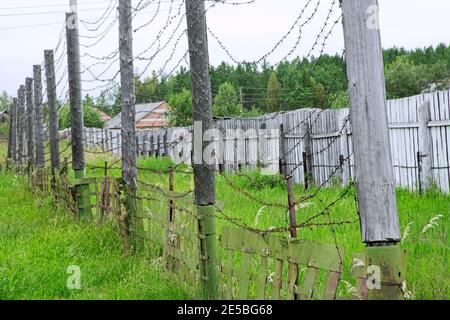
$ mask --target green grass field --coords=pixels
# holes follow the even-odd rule
[[[178,299],[199,297],[179,287],[178,282],[166,276],[160,257],[150,254],[123,256],[121,240],[113,224],[109,223],[99,227],[92,223],[73,221],[66,210],[55,210],[50,198],[36,199],[29,192],[24,178],[2,173],[0,177],[0,265],[2,269],[0,276],[0,299],[125,299],[129,298],[146,299]],[[398,190],[397,197],[402,233],[408,234],[401,245],[408,253],[407,287],[415,299],[450,299],[449,244],[448,230],[450,207],[450,196],[430,191],[425,197],[402,190]],[[230,187],[222,176],[217,176],[217,200],[224,204],[224,214],[237,217],[250,226],[261,229],[273,227],[286,226],[287,215],[284,209],[266,207]],[[361,242],[358,223],[329,227],[299,229],[299,237],[333,244],[336,236],[337,243],[345,249],[344,272],[339,288],[339,297],[349,296],[344,281],[355,282],[348,274],[352,253],[364,251],[364,246]],[[248,191],[252,196],[265,202],[286,203],[286,194],[283,183],[276,177],[262,177],[255,173],[248,172],[244,177],[229,177],[235,185]],[[322,190],[317,197],[307,201],[297,212],[297,220],[301,222],[322,211],[323,207],[340,197],[345,191],[337,187]],[[329,215],[323,215],[315,222],[344,221],[357,219],[354,190],[352,189],[329,210]],[[80,265],[82,272],[82,289],[74,291],[66,289],[66,268],[70,265]],[[193,188],[192,175],[177,173],[175,177],[175,191],[182,192]],[[165,168],[171,164],[167,159],[143,159],[138,162],[141,167]],[[166,186],[168,180],[167,176],[141,172],[139,179]],[[96,156],[87,154],[87,163],[102,167],[105,161],[114,162],[114,158],[107,156]],[[103,171],[99,169],[87,171],[89,176],[100,176]],[[297,198],[306,194],[300,186],[296,186],[295,193]],[[433,217],[439,217],[431,229],[425,228]],[[218,227],[229,223],[218,218]],[[0,160],[4,164],[4,146],[1,150]],[[113,175],[119,175],[121,171],[113,171]]]
[[[112,223],[98,226],[93,222],[75,221],[65,209],[56,209],[50,197],[37,198],[32,195],[25,178],[8,174],[0,174],[0,299],[190,299],[185,290],[171,282],[165,272],[161,259],[144,255],[127,256],[123,254],[121,239]],[[69,290],[66,285],[68,277],[67,268],[75,265],[81,268],[81,290]],[[4,165],[4,149],[2,145],[0,157]]]

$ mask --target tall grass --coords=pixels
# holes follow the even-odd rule
[[[397,193],[398,208],[401,231],[408,234],[401,245],[408,253],[408,268],[406,284],[406,290],[413,294],[407,298],[422,299],[450,299],[449,235],[448,231],[450,208],[450,196],[432,190],[423,196],[398,188]],[[225,180],[231,180],[234,185],[247,191],[255,198],[267,203],[287,203],[287,196],[284,183],[276,176],[263,177],[256,172],[248,172],[241,176],[230,176],[226,179],[218,174],[217,179],[217,200],[224,204],[224,214],[241,219],[249,226],[264,229],[288,225],[287,213],[284,209],[267,207],[262,203],[251,200],[228,185]],[[349,275],[353,253],[363,252],[365,247],[360,238],[360,227],[358,223],[338,225],[327,227],[307,228],[298,230],[300,238],[330,243],[336,242],[344,248],[344,273],[338,289],[339,296],[352,296],[345,283],[356,283]],[[324,207],[345,194],[343,198],[328,210],[328,214],[321,215],[315,222],[320,223],[357,220],[356,196],[353,188],[348,192],[338,187],[322,189],[317,196],[301,204],[297,209],[297,221],[301,222],[323,211]],[[193,187],[192,175],[179,173],[176,175],[175,188],[181,192]],[[172,164],[165,159],[157,159],[150,158],[141,160],[139,166],[162,169]],[[142,172],[139,177],[167,186],[168,177]],[[307,194],[315,193],[315,189],[305,192],[301,186],[295,186],[295,195],[297,199]],[[218,219],[218,229],[230,222]]]
[[[1,179],[1,191],[0,206],[11,197],[17,197],[14,208],[1,213],[0,240],[0,261],[14,261],[19,257],[21,269],[8,268],[10,276],[5,283],[9,284],[9,289],[0,290],[0,298],[37,298],[125,298],[129,297],[150,298],[186,298],[186,292],[175,288],[174,282],[166,282],[161,274],[164,269],[157,255],[124,257],[121,252],[121,241],[114,227],[109,224],[99,227],[86,223],[71,221],[66,212],[55,212],[49,199],[38,201],[41,208],[36,207],[36,202],[26,190],[25,183],[22,178],[3,175]],[[408,251],[408,266],[406,288],[414,299],[450,299],[450,291],[448,222],[450,210],[450,196],[433,191],[423,196],[403,190],[397,190],[398,207],[401,230],[405,236],[401,246]],[[217,200],[224,205],[223,214],[241,219],[245,224],[261,229],[287,226],[287,215],[285,209],[267,206],[263,203],[288,203],[284,183],[277,176],[263,177],[256,172],[248,172],[243,176],[217,176]],[[338,289],[339,296],[351,296],[354,280],[349,275],[353,253],[364,251],[364,245],[361,241],[359,223],[325,227],[299,229],[299,237],[329,243],[336,242],[345,249],[344,262],[344,273]],[[356,220],[357,214],[354,188],[346,193],[340,187],[322,189],[318,195],[297,207],[297,221],[302,222],[322,211],[325,206],[338,198],[343,198],[329,209],[328,214],[320,216],[315,222],[343,221]],[[84,262],[88,272],[85,284],[87,289],[80,292],[67,291],[60,279],[64,274],[66,264]],[[184,192],[194,188],[193,179],[187,167],[179,167],[175,176],[175,192]],[[139,166],[161,170],[173,165],[169,159],[139,159]],[[138,179],[167,187],[168,176],[141,171]],[[87,161],[90,165],[102,167],[105,161],[112,164],[117,159],[107,155],[87,155]],[[261,201],[253,201],[227,184],[227,180],[231,180],[233,184]],[[305,192],[301,186],[294,186],[296,199],[315,190]],[[87,170],[89,176],[103,176],[103,169]],[[230,223],[218,218],[218,229]],[[111,176],[120,176],[120,170],[109,170]],[[32,243],[17,247],[16,243],[26,244],[29,239]],[[16,194],[11,185],[15,185],[20,192]],[[14,222],[18,211],[22,218]],[[48,279],[38,276],[43,271]],[[47,287],[47,280],[53,283]],[[45,272],[46,267],[53,272]],[[6,227],[9,223],[15,227]],[[38,235],[35,241],[33,234]]]
[[[30,193],[27,178],[3,172],[0,176],[0,299],[187,299],[191,298],[182,287],[171,281],[165,273],[161,259],[144,253],[126,256],[123,252],[122,241],[113,222],[108,222],[100,227],[93,222],[75,221],[66,209],[57,209],[51,197],[37,197]],[[67,268],[72,265],[79,266],[81,270],[81,290],[72,290],[67,287]],[[0,147],[0,158],[4,164],[4,148]]]

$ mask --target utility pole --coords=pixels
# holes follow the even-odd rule
[[[205,299],[215,299],[217,295],[217,285],[216,244],[217,240],[215,218],[215,163],[207,164],[203,157],[204,151],[210,142],[203,141],[205,131],[213,129],[212,112],[212,104],[210,70],[207,36],[207,27],[204,0],[186,0],[186,14],[191,71],[194,128],[193,143],[193,162],[195,185],[195,201],[198,213],[198,226],[200,241],[200,264],[201,280]]]
[[[137,249],[138,244],[136,234],[137,230],[136,205],[136,182],[137,178],[136,159],[136,138],[135,115],[135,95],[133,57],[133,42],[131,0],[119,0],[119,44],[121,85],[122,107],[121,119],[122,129],[122,175],[125,188],[125,204],[127,211],[127,224],[129,235],[131,249]]]
[[[38,170],[41,171],[45,168],[45,155],[44,134],[45,136],[44,127],[44,119],[42,101],[42,84],[41,65],[36,65],[33,67],[34,85],[34,89],[35,123],[35,130],[36,152],[36,165]]]
[[[54,55],[53,49],[44,51],[45,63],[46,76],[47,90],[48,112],[48,125],[50,144],[51,172],[54,177],[55,171],[59,171],[60,167],[60,156],[59,133],[59,128],[57,106],[56,80],[55,78]]]
[[[26,78],[26,101],[27,123],[27,145],[28,167],[28,173],[31,173],[33,164],[35,163],[35,142],[34,135],[35,137],[34,130],[34,117],[33,94],[33,78]]]
[[[79,36],[77,10],[77,4],[76,0],[70,0],[71,10],[66,15],[66,29],[67,47],[68,69],[70,104],[71,126],[72,148],[72,166],[74,170],[75,176],[79,183],[76,188],[78,208],[78,214],[82,217],[89,217],[91,214],[89,185],[82,182],[85,177],[85,161],[83,145],[84,135],[84,128],[81,81]]]
[[[25,132],[26,128],[25,119],[25,86],[21,85],[18,91],[18,103],[19,101],[17,116],[18,130],[18,162],[20,166],[20,170],[22,170],[22,166],[25,160]]]
[[[378,16],[379,9],[377,0],[342,0],[343,21],[351,113],[351,118],[353,129],[353,143],[357,193],[360,217],[362,240],[367,245],[366,252],[368,267],[380,268],[379,278],[380,287],[369,291],[368,295],[369,299],[399,299],[403,298],[400,287],[405,275],[404,264],[404,253],[397,244],[400,240],[400,234],[396,201],[396,197],[387,123],[385,83],[382,50]]]

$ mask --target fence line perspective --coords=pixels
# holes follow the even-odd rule
[[[314,33],[316,40],[304,60],[313,59],[313,54],[323,55],[328,37],[343,17],[346,66],[352,114],[348,109],[332,110],[308,109],[270,114],[258,118],[213,120],[211,80],[207,37],[207,11],[219,5],[254,4],[254,0],[243,2],[188,0],[180,1],[178,11],[170,0],[167,21],[152,44],[140,54],[133,54],[133,34],[154,21],[133,28],[132,19],[153,2],[141,0],[135,8],[130,0],[118,0],[119,47],[110,54],[94,56],[86,50],[101,42],[115,24],[110,24],[103,33],[96,28],[85,28],[95,34],[79,36],[78,27],[87,23],[78,17],[77,0],[71,0],[66,22],[54,52],[63,51],[58,59],[46,59],[47,97],[51,121],[48,142],[71,138],[61,149],[50,147],[50,170],[39,166],[33,151],[46,155],[42,142],[33,149],[35,123],[31,120],[38,115],[33,109],[41,108],[42,99],[32,96],[42,94],[41,84],[32,92],[28,78],[27,86],[21,85],[12,108],[16,110],[10,129],[16,137],[8,144],[8,169],[28,174],[35,192],[52,190],[57,201],[72,209],[76,217],[90,219],[94,211],[100,222],[109,213],[113,213],[128,252],[155,248],[171,274],[194,277],[193,281],[185,281],[188,285],[199,286],[205,299],[227,298],[335,298],[343,266],[343,254],[337,239],[330,245],[298,239],[297,231],[304,228],[327,227],[334,234],[333,226],[360,223],[361,239],[366,247],[357,281],[368,299],[404,299],[406,269],[405,252],[398,244],[401,240],[393,178],[399,186],[422,190],[437,184],[442,191],[449,191],[449,91],[387,102],[386,110],[380,30],[367,25],[368,10],[379,3],[375,0],[332,0],[321,29]],[[193,127],[135,131],[135,61],[149,62],[139,79],[173,39],[174,45],[161,72],[174,57],[177,47],[184,53],[169,77],[185,59],[190,71],[193,119]],[[121,130],[116,131],[84,128],[82,93],[102,90],[101,96],[118,85],[115,79],[120,75]],[[278,187],[282,197],[258,196],[238,184],[231,175],[216,175],[216,171],[237,173],[247,179],[246,169],[260,169],[263,174],[281,173]],[[317,8],[301,22],[304,11],[312,1],[307,2],[292,27],[256,64],[263,63],[297,26],[300,30],[294,50],[300,45],[304,27],[316,16]],[[57,88],[70,104],[70,131],[58,135]],[[270,210],[271,223],[259,229],[258,222],[250,223],[241,216],[251,203],[257,207],[256,221],[264,207]],[[164,169],[137,165],[136,156],[170,156],[175,163]],[[346,198],[359,204],[349,213],[348,220],[336,221],[329,209]],[[240,206],[228,211],[216,199],[217,186],[232,190],[231,205],[239,197],[243,198]],[[106,154],[112,152],[119,157],[101,168],[86,163],[85,154]],[[380,266],[380,290],[367,290],[366,281],[371,265]],[[340,184],[348,185],[326,202],[319,195],[325,187]],[[307,206],[307,201],[316,201],[321,205],[313,208],[310,216],[297,215],[297,209]],[[294,91],[301,91],[320,61],[316,59],[305,79]],[[121,63],[112,78],[105,78],[105,73],[116,61]],[[109,64],[101,74],[94,74],[91,67]],[[81,69],[85,57],[98,61]],[[180,48],[180,39],[185,33],[188,41]],[[292,182],[304,184],[305,188],[294,189]],[[86,83],[100,84],[94,88],[82,88]],[[356,194],[352,196],[353,180],[357,182]],[[174,32],[166,30],[171,23],[176,23]],[[188,272],[178,272],[181,265],[187,266]],[[161,37],[165,32],[169,39],[161,44]],[[64,63],[64,46],[67,50],[67,67]],[[78,38],[94,40],[87,45]],[[179,31],[184,19],[188,28]],[[280,62],[295,53],[291,50]],[[83,76],[86,71],[92,76],[89,80]],[[56,82],[58,70],[64,73]],[[184,185],[180,180],[180,174],[185,176]]]
[[[216,137],[217,149],[223,148],[223,161],[217,160],[217,170],[222,169],[229,173],[243,169],[256,169],[259,164],[264,164],[266,170],[273,173],[280,172],[279,157],[280,159],[279,134],[270,134],[270,129],[278,129],[282,123],[285,131],[284,138],[287,144],[286,165],[296,184],[305,184],[305,173],[310,173],[313,182],[322,184],[335,167],[341,165],[339,176],[340,182],[345,185],[355,179],[352,151],[352,133],[351,124],[348,117],[349,108],[328,110],[312,109],[301,109],[289,112],[265,115],[257,118],[243,119],[221,119],[215,121],[215,127],[223,132],[220,143]],[[443,192],[450,193],[450,91],[441,91],[387,101],[390,144],[395,179],[397,186],[411,190],[418,191],[434,185]],[[191,164],[192,138],[192,127],[141,130],[137,131],[138,156],[165,155],[187,164]],[[85,128],[86,146],[90,148],[96,147],[120,156],[121,152],[121,135],[120,130]],[[243,129],[242,136],[226,134],[226,130]],[[268,136],[262,137],[263,129],[268,129]],[[344,164],[342,160],[350,156],[350,161]]]

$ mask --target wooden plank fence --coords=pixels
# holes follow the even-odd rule
[[[335,110],[301,109],[284,113],[270,114],[255,118],[245,119],[220,119],[215,121],[217,129],[213,139],[217,153],[216,162],[218,171],[220,162],[226,172],[263,167],[268,173],[276,173],[280,171],[279,130],[280,124],[284,124],[285,137],[288,151],[286,155],[287,171],[291,173],[295,183],[303,184],[305,180],[305,172],[312,176],[312,180],[319,185],[327,181],[328,177],[339,167],[338,177],[328,182],[346,184],[355,178],[352,153],[352,134],[348,108]],[[439,91],[406,98],[387,101],[389,131],[394,174],[397,186],[411,190],[418,190],[431,183],[446,193],[450,193],[450,91]],[[137,131],[138,156],[169,156],[177,162],[191,163],[192,139],[192,126],[183,128],[167,128]],[[121,153],[121,135],[120,130],[85,128],[85,146],[92,148],[99,148],[105,151],[111,151],[119,157]],[[241,130],[241,138],[237,138],[236,130]]]

